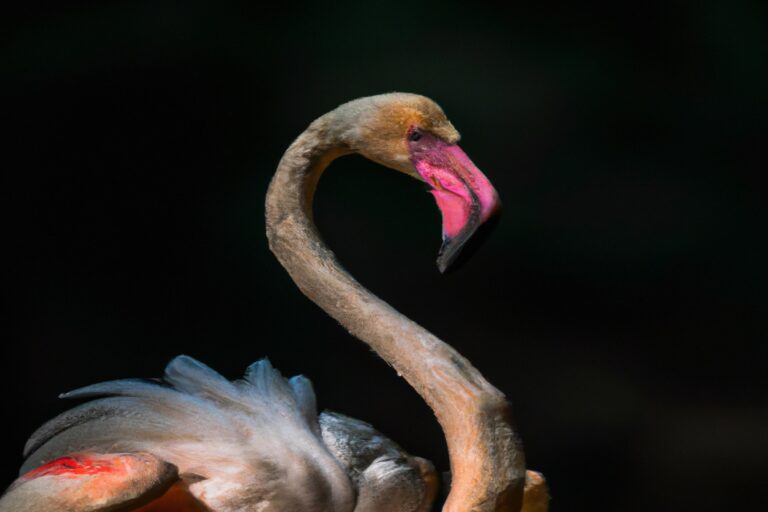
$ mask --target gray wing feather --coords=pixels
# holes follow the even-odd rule
[[[73,399],[88,398],[108,396],[150,396],[154,394],[165,392],[175,392],[170,388],[160,385],[159,381],[155,381],[147,379],[122,379],[120,380],[110,381],[86,386],[67,392],[61,394],[59,398]]]
[[[70,409],[49,421],[35,431],[24,446],[24,456],[28,457],[47,442],[68,429],[74,428],[80,425],[105,418],[111,418],[123,417],[133,413],[133,407],[137,401],[132,399],[114,398],[95,400]],[[37,460],[29,460],[21,469],[23,473],[36,465]],[[42,458],[50,460],[47,456]]]
[[[383,510],[395,512],[424,512],[429,511],[437,490],[437,480],[434,468],[430,462],[418,457],[410,456],[395,443],[380,433],[368,423],[336,413],[326,411],[321,414],[320,419],[323,439],[336,458],[341,461],[355,483],[359,494],[354,512],[377,512]]]

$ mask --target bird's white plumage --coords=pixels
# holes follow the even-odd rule
[[[68,398],[87,398],[91,400],[64,413],[42,426],[28,441],[25,452],[28,456],[21,473],[54,459],[76,452],[146,452],[174,465],[193,495],[214,511],[368,511],[372,502],[393,499],[391,510],[419,511],[429,491],[422,480],[432,467],[408,455],[366,423],[332,413],[323,413],[318,421],[314,392],[308,379],[301,376],[285,379],[264,359],[248,367],[242,380],[230,381],[203,364],[185,355],[172,359],[161,380],[126,379],[91,385],[63,395]]]
[[[213,510],[353,510],[354,490],[346,474],[320,438],[311,386],[296,381],[294,387],[264,360],[249,367],[243,380],[231,382],[196,360],[181,355],[169,364],[162,381],[122,380],[92,385],[67,394],[71,399],[110,395],[85,404],[47,423],[30,440],[27,448],[34,449],[21,471],[27,470],[60,456],[84,450],[110,452],[148,452],[177,466],[181,476],[195,480],[190,487],[192,493]]]

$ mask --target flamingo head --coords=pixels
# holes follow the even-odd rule
[[[405,173],[426,183],[435,199],[442,215],[442,245],[436,262],[441,273],[454,268],[471,253],[476,244],[470,244],[470,239],[477,242],[483,238],[479,233],[488,232],[501,210],[501,203],[496,191],[488,179],[474,164],[458,145],[460,135],[437,104],[424,96],[402,93],[392,93],[355,100],[338,109],[354,119],[341,125],[348,127],[339,135],[353,151],[381,164]]]

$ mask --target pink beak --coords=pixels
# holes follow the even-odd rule
[[[410,142],[411,159],[418,173],[431,188],[432,193],[442,214],[443,224],[443,243],[438,256],[437,263],[440,271],[445,272],[456,264],[460,253],[468,257],[467,245],[470,239],[478,239],[476,235],[480,227],[493,224],[488,221],[498,216],[501,209],[501,203],[496,191],[488,179],[473,163],[458,145],[448,143],[430,134],[423,134],[419,140]]]

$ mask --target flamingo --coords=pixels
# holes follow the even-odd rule
[[[312,385],[303,375],[286,379],[264,359],[248,367],[242,380],[230,381],[191,357],[179,356],[170,362],[159,380],[128,379],[94,384],[61,396],[93,399],[62,414],[40,427],[27,442],[21,474],[0,499],[0,512],[54,511],[182,511],[427,512],[436,496],[437,478],[431,462],[408,454],[367,423],[332,412],[317,413]],[[497,214],[501,205],[494,187],[457,144],[460,136],[438,105],[423,95],[392,93],[351,100],[315,120],[285,151],[266,195],[266,232],[271,250],[302,292],[355,336],[365,342],[401,375],[432,408],[446,436],[453,481],[443,511],[547,511],[548,495],[542,475],[526,469],[522,447],[512,423],[508,401],[458,352],[367,290],[342,268],[321,238],[312,220],[313,194],[321,174],[334,159],[354,152],[427,183],[442,214],[443,243],[436,262],[441,272],[449,269],[473,234]]]

